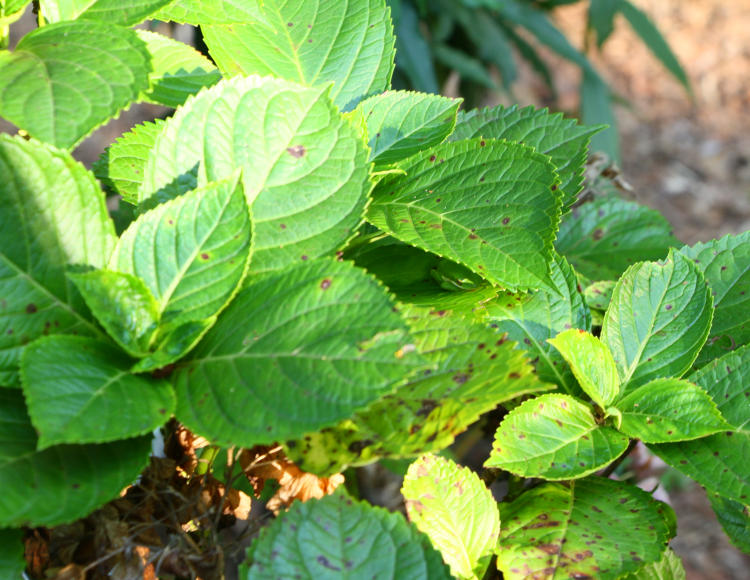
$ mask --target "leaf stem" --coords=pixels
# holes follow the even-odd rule
[[[606,478],[608,478],[630,454],[638,443],[638,439],[631,439],[630,443],[623,454],[619,456],[616,460],[611,463],[599,473],[599,476]]]

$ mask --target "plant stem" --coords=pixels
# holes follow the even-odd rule
[[[624,453],[599,473],[600,476],[603,477],[608,478],[630,454],[638,443],[638,440],[632,439]]]

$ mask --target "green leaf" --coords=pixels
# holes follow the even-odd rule
[[[116,243],[113,226],[107,215],[105,200],[92,175],[68,154],[38,142],[0,135],[0,228],[0,376],[0,384],[12,386],[17,383],[16,369],[25,344],[44,334],[59,333],[102,335],[88,315],[84,302],[65,274],[67,267],[102,267]]]
[[[651,495],[632,485],[607,479],[593,477],[568,484],[549,483],[533,488],[508,505],[504,505],[502,530],[498,550],[498,566],[507,580],[519,580],[534,577],[543,577],[552,580],[588,577],[604,580],[614,580],[647,564],[658,561],[671,535],[664,514],[670,507],[652,499]]]
[[[702,388],[686,380],[666,378],[654,380],[636,389],[614,404],[622,414],[622,422],[618,429],[632,438],[639,439],[645,443],[664,443],[691,440],[724,431],[730,427],[723,419],[714,402]]]
[[[429,451],[437,451],[446,447],[483,414],[493,409],[499,404],[530,393],[546,390],[550,387],[538,381],[522,352],[486,326],[450,311],[409,305],[400,307],[411,326],[415,348],[430,364],[402,382],[393,394],[387,395],[355,415],[353,419],[321,432],[307,434],[303,440],[289,444],[288,452],[295,462],[316,473],[341,471],[346,465],[368,463],[379,457],[410,457]]]
[[[389,91],[360,102],[355,112],[360,112],[366,121],[369,144],[371,149],[370,160],[381,165],[399,161],[422,150],[440,143],[453,131],[460,99],[450,99],[434,95],[402,91]]]
[[[587,127],[579,125],[575,119],[566,119],[560,113],[550,114],[546,109],[538,110],[532,107],[520,108],[516,105],[507,108],[502,106],[489,109],[477,110],[460,114],[456,129],[451,137],[452,141],[477,137],[504,139],[525,144],[548,156],[557,170],[561,182],[559,187],[562,192],[564,209],[568,210],[582,189],[584,165],[587,159],[589,142],[592,136],[602,129],[601,127]]]
[[[396,57],[397,71],[402,73],[407,77],[415,90],[428,93],[439,93],[439,85],[434,66],[432,51],[420,28],[419,17],[412,3],[400,3],[400,14],[398,19],[394,17],[396,28]]]
[[[527,294],[505,293],[485,305],[492,327],[501,333],[507,333],[509,339],[518,342],[521,347],[529,352],[530,357],[534,360],[537,372],[541,380],[557,384],[568,394],[577,395],[581,392],[571,371],[558,351],[546,341],[567,329],[572,328],[591,330],[591,318],[590,313],[579,291],[575,273],[563,257],[554,254],[549,276],[553,284],[551,291],[544,289]]]
[[[658,29],[643,11],[627,0],[620,0],[619,10],[628,21],[633,29],[651,51],[675,78],[684,86],[687,91],[691,92],[690,82],[679,61]]]
[[[116,348],[95,339],[70,336],[54,336],[39,339],[26,348],[22,362],[23,388],[32,422],[39,433],[38,450],[64,443],[101,443],[148,433],[165,422],[174,413],[175,397],[171,387],[166,381],[133,375],[128,371],[133,362]]]
[[[584,299],[589,308],[593,310],[597,310],[603,312],[608,309],[616,283],[616,281],[608,280],[594,282],[585,288],[583,293]]]
[[[0,479],[3,483],[3,492],[0,496],[0,527],[13,526],[52,526],[73,521],[87,515],[108,501],[117,497],[121,490],[132,483],[148,462],[152,436],[148,436],[98,445],[61,445],[38,451],[35,433],[26,413],[23,396],[20,390],[0,389],[0,441],[14,441],[13,447],[3,445],[0,452]],[[33,501],[30,501],[29,490],[33,488]]]
[[[22,38],[13,53],[0,52],[0,115],[35,137],[63,148],[72,148],[91,132],[138,98],[139,92],[148,89],[149,57],[144,45],[135,32],[112,24],[92,22],[61,22],[33,30]]]
[[[679,241],[673,236],[670,224],[657,212],[636,203],[613,197],[600,198],[576,208],[562,220],[556,244],[557,251],[566,256],[576,271],[593,280],[616,280],[630,266],[636,262],[663,259],[671,246],[679,245]]]
[[[548,340],[562,355],[569,365],[583,391],[603,410],[616,399],[619,393],[620,382],[615,362],[607,346],[595,336],[581,329],[571,329],[561,333],[554,338]]]
[[[232,177],[209,185],[162,204],[140,216],[122,235],[110,259],[110,268],[140,277],[157,301],[160,318],[160,333],[187,323],[198,321],[217,315],[231,299],[246,274],[251,248],[251,221],[239,175],[237,171]]]
[[[0,529],[0,576],[12,580],[17,580],[23,578],[23,574],[26,567],[25,554],[25,549],[23,541],[24,535],[24,531],[20,529]]]
[[[669,464],[698,482],[711,492],[715,492],[727,498],[747,505],[750,497],[750,468],[746,458],[750,456],[750,407],[747,403],[750,392],[746,379],[750,374],[750,346],[746,346],[715,361],[689,376],[689,380],[704,388],[711,397],[726,420],[735,429],[697,440],[673,444],[652,445],[648,446]]]
[[[153,122],[145,122],[136,126],[119,137],[102,155],[92,166],[92,171],[106,189],[112,193],[121,195],[124,201],[132,205],[137,205],[139,198],[139,190],[143,181],[146,163],[158,135],[163,128],[165,123],[164,119],[157,119]]]
[[[273,580],[281,578],[298,578],[302,580],[321,580],[374,578],[380,580],[391,578],[407,578],[411,580],[447,580],[451,577],[439,554],[429,543],[426,537],[406,522],[402,515],[355,501],[338,493],[304,503],[298,502],[264,529],[249,549],[250,565],[242,580]]]
[[[750,343],[750,231],[735,236],[729,235],[717,240],[681,248],[679,252],[691,259],[704,274],[711,288],[715,306],[714,318],[709,337],[695,363],[696,366],[702,366],[711,360],[739,347]]]
[[[750,520],[750,508],[747,503],[743,504],[735,501],[724,498],[717,494],[713,494],[709,493],[708,496],[712,507],[724,531],[727,535],[733,545],[746,554],[750,554],[750,526],[747,525]]]
[[[621,156],[617,120],[613,111],[612,102],[613,98],[610,88],[600,76],[591,70],[584,70],[583,78],[580,89],[580,115],[585,124],[604,124],[609,128],[593,136],[591,143],[591,149],[595,152],[603,152],[616,162],[620,162]]]
[[[30,0],[0,0],[0,26],[8,26],[19,20],[24,14],[27,6]]]
[[[150,345],[158,327],[160,315],[159,305],[151,292],[141,279],[133,275],[105,270],[95,270],[88,272],[68,275],[84,298],[89,308],[111,337],[127,352],[132,356],[141,357],[148,354]]]
[[[44,18],[48,22],[56,22],[66,20],[77,20],[97,21],[126,26],[132,26],[141,22],[173,0],[129,0],[126,4],[119,0],[40,0],[40,4]]]
[[[197,26],[203,26],[211,24],[240,24],[257,20],[263,21],[262,12],[262,0],[213,0],[209,3],[202,0],[174,0],[153,16],[155,20],[170,21]]]
[[[624,393],[657,378],[666,377],[679,378],[689,369],[706,340],[711,324],[713,309],[711,294],[703,276],[691,260],[672,250],[663,262],[642,262],[630,267],[618,282],[604,319],[601,336],[614,356],[623,385]]]
[[[604,467],[621,455],[628,448],[629,438],[611,428],[598,425],[590,407],[567,395],[547,394],[526,401],[506,415],[496,433],[490,457],[485,463],[485,467],[497,467],[523,477],[539,477],[550,480],[565,480],[583,477]]]
[[[206,183],[229,177],[241,166],[245,194],[252,208],[254,235],[254,249],[251,272],[272,270],[334,252],[351,236],[360,223],[370,187],[367,163],[367,149],[358,130],[340,115],[328,98],[328,88],[310,89],[276,78],[238,77],[220,83],[192,99],[171,118],[157,138],[146,166],[140,201],[144,201],[159,190],[177,184],[176,191],[168,191],[167,198]]]
[[[192,429],[214,442],[248,446],[294,438],[342,420],[393,390],[394,383],[423,361],[414,353],[405,323],[393,307],[393,302],[377,281],[349,263],[320,259],[275,273],[250,278],[247,287],[239,293],[176,376],[178,395],[178,418]]]
[[[492,556],[500,533],[500,518],[497,505],[491,493],[475,473],[467,468],[459,466],[447,459],[432,455],[424,455],[410,465],[401,490],[406,502],[406,509],[410,520],[418,529],[429,537],[432,543],[441,553],[445,562],[449,565],[452,576],[460,578],[482,578]]]
[[[465,265],[485,279],[510,289],[538,288],[546,283],[552,245],[560,214],[560,200],[554,170],[546,158],[525,146],[493,140],[474,139],[455,143],[446,143],[411,157],[396,166],[407,174],[388,176],[375,187],[367,218],[372,224],[401,240]]]
[[[497,89],[497,84],[487,68],[480,60],[476,59],[462,51],[454,49],[447,45],[438,43],[432,45],[432,51],[436,60],[443,64],[446,67],[458,73],[462,80],[466,80],[474,82],[489,89]]]
[[[204,87],[211,86],[221,80],[221,75],[216,67],[208,59],[193,48],[183,43],[162,35],[138,29],[137,34],[144,43],[151,57],[152,70],[149,76],[150,88],[141,95],[140,99],[152,103],[175,107],[184,103],[188,96],[195,94]]]
[[[593,29],[596,34],[597,43],[600,48],[614,31],[614,18],[619,10],[622,0],[591,0],[589,7],[588,18],[588,26]]]
[[[306,86],[326,85],[333,82],[331,98],[341,110],[352,110],[361,99],[389,88],[394,65],[394,39],[389,9],[384,0],[363,0],[357,3],[327,4],[318,1],[301,3],[293,0],[279,0],[261,4],[262,21],[250,17],[243,24],[227,25],[201,25],[204,38],[214,61],[225,76],[244,75],[271,75],[294,81]]]
[[[621,580],[686,580],[686,574],[682,562],[672,549],[668,548],[663,554],[659,561],[649,564],[641,568],[637,571],[626,576]]]

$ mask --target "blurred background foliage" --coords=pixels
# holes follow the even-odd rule
[[[455,94],[465,99],[466,107],[477,107],[487,103],[488,91],[502,91],[512,103],[517,101],[512,88],[519,77],[519,63],[524,60],[545,83],[549,92],[549,106],[555,107],[557,92],[547,53],[553,53],[574,63],[581,71],[579,111],[571,111],[587,124],[608,124],[610,129],[594,136],[592,148],[607,154],[618,162],[620,158],[619,140],[613,106],[620,99],[611,89],[588,58],[590,53],[601,48],[614,31],[616,18],[624,18],[651,52],[690,93],[690,85],[684,69],[658,29],[647,14],[628,0],[389,0],[397,33],[397,52],[393,88],[439,93],[452,92],[446,87],[453,79]],[[558,6],[588,3],[587,22],[581,50],[556,26],[550,16]]]

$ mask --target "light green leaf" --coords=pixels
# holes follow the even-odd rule
[[[338,493],[318,500],[311,500],[305,503],[296,502],[289,511],[277,518],[260,533],[249,550],[249,568],[241,576],[242,580],[275,580],[281,578],[298,578],[302,580],[345,580],[405,578],[412,580],[447,580],[451,577],[439,554],[429,543],[426,537],[406,522],[402,515],[350,499],[342,494]]]
[[[0,497],[0,527],[14,526],[49,527],[83,518],[108,501],[117,497],[121,490],[132,483],[148,462],[152,436],[148,436],[98,445],[61,445],[38,451],[35,433],[26,413],[23,396],[20,390],[1,389],[0,394],[0,441],[14,441],[14,446],[10,449],[3,444],[0,453],[0,480],[4,483]],[[33,486],[33,501],[30,501],[30,486]]]
[[[564,209],[568,210],[582,189],[584,165],[588,155],[588,148],[591,136],[601,131],[602,127],[588,127],[580,125],[575,119],[566,119],[560,113],[550,114],[547,109],[537,110],[532,107],[520,108],[516,105],[507,108],[502,106],[489,109],[476,110],[460,114],[456,129],[451,137],[453,141],[477,137],[501,139],[517,142],[533,147],[539,152],[549,156],[559,175]]]
[[[539,477],[550,480],[565,480],[579,478],[599,470],[619,457],[628,448],[629,438],[611,428],[598,425],[590,407],[567,395],[547,394],[526,401],[506,415],[496,432],[492,451],[484,466],[497,467],[523,477]]]
[[[639,261],[664,259],[670,247],[679,245],[679,241],[673,236],[670,225],[658,212],[632,202],[613,197],[600,198],[576,208],[562,220],[556,244],[557,251],[566,256],[575,270],[593,280],[616,280],[630,266]]]
[[[714,318],[709,337],[695,363],[696,366],[702,366],[711,360],[750,342],[750,231],[735,236],[729,235],[717,240],[681,248],[679,252],[691,259],[704,274],[711,288],[715,306]]]
[[[419,307],[405,305],[400,308],[410,324],[415,347],[430,364],[401,383],[393,394],[389,394],[358,413],[352,419],[318,433],[310,433],[301,440],[289,445],[288,452],[295,462],[316,473],[334,473],[349,465],[368,463],[379,457],[411,457],[429,451],[438,451],[453,443],[456,436],[465,430],[483,414],[493,409],[499,404],[530,393],[547,390],[551,387],[538,381],[524,355],[505,339],[484,325],[447,310],[436,310],[428,306]]]
[[[0,52],[0,115],[35,137],[63,148],[72,148],[97,127],[107,121],[136,99],[139,93],[148,88],[149,57],[144,45],[134,31],[108,23],[86,22],[61,22],[33,30],[22,38],[13,53]]]
[[[152,341],[157,331],[160,315],[159,305],[151,292],[141,279],[133,275],[105,270],[96,270],[88,272],[68,275],[84,298],[89,308],[111,337],[131,356],[140,357],[147,355]]]
[[[604,409],[614,401],[619,393],[620,383],[615,362],[607,346],[601,342],[599,338],[581,329],[571,329],[561,333],[554,338],[548,340],[562,355],[567,362],[583,390],[600,408]]]
[[[621,580],[686,580],[686,574],[682,562],[672,549],[668,548],[664,553],[659,561],[647,565],[641,568],[637,571],[626,576]]]
[[[654,380],[636,389],[614,404],[622,414],[622,422],[619,428],[623,433],[647,443],[662,443],[684,441],[711,435],[731,428],[723,419],[715,404],[702,388],[686,380],[665,378]]]
[[[681,254],[671,251],[664,262],[642,262],[630,267],[618,282],[604,319],[601,336],[614,356],[623,385],[624,393],[657,378],[666,377],[679,378],[690,368],[707,338],[713,314],[712,297],[703,276],[693,263]]]
[[[461,103],[461,99],[450,99],[435,95],[402,91],[388,91],[361,102],[354,111],[362,115],[366,123],[369,143],[371,149],[370,160],[377,164],[387,164],[399,161],[429,147],[439,144],[452,132],[455,125],[457,110]]]
[[[651,51],[677,80],[684,86],[687,91],[691,92],[690,82],[679,61],[658,29],[653,23],[646,13],[627,0],[620,0],[619,10],[628,21],[634,30]]]
[[[142,93],[140,100],[172,107],[176,107],[184,103],[187,97],[198,92],[201,88],[211,86],[221,80],[221,75],[216,67],[208,59],[193,48],[183,43],[162,35],[139,29],[137,33],[151,56],[152,71],[149,76],[150,88]]]
[[[406,502],[406,509],[410,520],[422,532],[427,535],[450,567],[452,576],[460,578],[482,578],[496,546],[500,531],[500,519],[497,504],[489,490],[474,472],[467,468],[459,466],[447,459],[432,455],[424,455],[410,465],[401,490]]]
[[[203,26],[211,24],[243,24],[249,21],[259,20],[264,22],[262,15],[262,0],[212,0],[208,2],[201,0],[174,0],[153,16],[154,20],[171,21],[198,26]]]
[[[600,580],[614,580],[647,564],[658,561],[670,537],[670,531],[663,514],[671,510],[667,505],[652,499],[651,495],[630,484],[602,478],[593,477],[568,484],[549,483],[533,488],[508,505],[504,505],[502,530],[498,550],[498,566],[507,580],[520,580],[536,577],[557,580],[588,577]]]
[[[18,580],[23,578],[23,574],[26,567],[25,554],[25,549],[23,541],[25,535],[23,530],[19,529],[0,529],[0,577],[6,578],[10,580]]]
[[[98,21],[125,26],[131,26],[139,23],[173,0],[130,0],[126,2],[119,0],[40,0],[40,4],[44,18],[48,22],[56,22],[66,20],[79,20]]]
[[[218,26],[200,23],[204,38],[214,61],[225,76],[244,75],[271,75],[297,82],[306,86],[326,85],[333,82],[331,98],[341,110],[352,110],[361,99],[389,88],[394,65],[394,39],[389,9],[384,0],[370,0],[332,4],[318,0],[301,3],[295,0],[274,0],[260,4],[261,20],[250,17],[242,24]]]
[[[616,283],[615,281],[609,280],[594,282],[586,287],[583,292],[584,300],[590,309],[602,312],[606,311],[609,306]]]
[[[8,26],[19,20],[23,15],[30,0],[0,0],[0,26]]]
[[[554,254],[550,270],[550,278],[554,284],[551,290],[544,289],[527,294],[505,293],[485,305],[491,326],[501,333],[507,333],[510,340],[517,341],[522,348],[528,351],[531,358],[535,360],[536,369],[541,380],[557,384],[569,394],[578,395],[581,391],[571,371],[558,351],[546,341],[569,328],[591,330],[591,318],[590,313],[579,291],[575,273],[563,257]]]
[[[64,443],[98,443],[117,440],[148,433],[165,422],[172,415],[175,405],[175,397],[171,387],[166,381],[133,375],[128,371],[133,362],[113,346],[95,339],[70,336],[54,336],[40,339],[29,345],[24,353],[21,369],[23,388],[32,422],[39,435],[38,450]]]
[[[346,262],[320,259],[276,273],[250,277],[248,285],[237,296],[176,375],[178,394],[178,418],[192,429],[214,442],[249,446],[298,437],[344,419],[393,390],[394,383],[423,361],[414,351],[405,323],[396,311],[390,297],[375,279]]]
[[[155,198],[164,199],[209,182],[229,177],[239,167],[243,168],[244,191],[253,215],[254,241],[252,273],[276,269],[334,252],[351,236],[360,223],[370,187],[367,163],[367,149],[358,131],[341,116],[327,97],[328,88],[310,89],[279,79],[238,77],[220,83],[194,97],[172,117],[157,138],[146,166],[140,201],[146,200],[159,190],[164,190]]]
[[[446,143],[411,157],[396,166],[407,174],[388,176],[375,187],[367,218],[372,224],[401,240],[465,265],[485,279],[510,289],[538,288],[547,282],[552,243],[560,215],[560,201],[554,169],[545,157],[522,145],[492,140],[475,139],[454,143]]]
[[[728,499],[714,493],[709,493],[708,498],[720,524],[734,546],[746,554],[750,554],[750,508],[747,502],[745,504]]]
[[[137,276],[142,279],[157,301],[160,318],[160,334],[186,323],[198,321],[217,315],[233,296],[246,273],[250,254],[251,234],[250,216],[237,171],[232,177],[209,185],[162,204],[140,216],[122,235],[110,259],[110,268]]]
[[[698,440],[672,444],[652,445],[648,446],[668,463],[698,482],[711,492],[716,492],[728,499],[740,502],[746,505],[750,496],[750,466],[746,460],[750,455],[750,406],[747,402],[750,395],[746,377],[750,376],[750,346],[746,346],[715,361],[689,376],[689,380],[704,388],[715,402],[719,410],[734,429]]]
[[[65,274],[69,266],[102,267],[116,243],[113,226],[107,215],[104,197],[91,174],[68,154],[38,142],[0,135],[0,232],[0,378],[0,384],[11,386],[17,383],[16,369],[25,344],[44,334],[75,332],[84,335],[102,335],[88,314],[83,300]]]
[[[145,122],[136,126],[119,137],[102,155],[92,166],[93,173],[112,194],[118,194],[122,196],[123,200],[132,205],[137,205],[139,200],[138,193],[142,183],[147,159],[154,145],[157,136],[164,126],[165,120],[157,119],[153,122]]]

